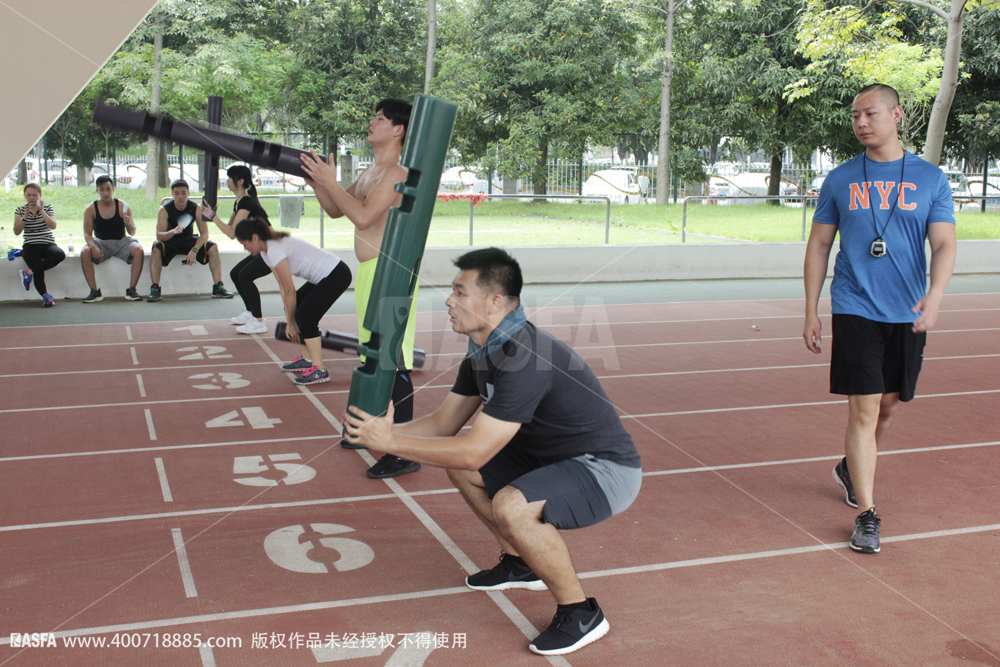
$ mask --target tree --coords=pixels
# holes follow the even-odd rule
[[[894,74],[910,75],[914,66],[932,69],[940,60],[939,81],[933,76],[922,87],[932,86],[935,92],[926,131],[923,158],[933,164],[940,164],[948,116],[958,87],[964,24],[969,13],[995,11],[1000,5],[1000,0],[949,0],[936,5],[932,0],[887,0],[893,7],[887,9],[873,2],[861,8],[850,5],[827,8],[821,0],[811,0],[808,11],[804,16],[803,49],[815,58],[825,56],[841,60],[852,75],[868,83],[879,79],[892,85],[890,77]],[[935,25],[924,29],[925,40],[919,44],[906,44],[899,28],[903,15],[912,20],[912,11],[925,15],[930,11]],[[865,50],[865,58],[852,57],[851,51]],[[940,35],[944,27],[943,45]]]
[[[806,156],[825,139],[820,131],[823,116],[830,113],[839,101],[838,96],[818,95],[812,99],[789,96],[787,90],[801,79],[809,61],[800,54],[793,29],[803,5],[799,0],[771,0],[757,4],[744,3],[738,0],[712,4],[711,17],[698,22],[697,29],[704,46],[705,55],[699,67],[698,86],[708,92],[706,101],[721,135],[741,138],[747,145],[764,150],[770,157],[770,175],[767,195],[779,194],[784,150],[791,147],[794,155]]]
[[[290,50],[272,40],[269,34],[280,34],[281,23],[267,13],[288,9],[288,4],[279,0],[261,0],[250,5],[228,0],[163,0],[99,74],[98,78],[116,82],[118,90],[112,103],[147,109],[152,113],[163,113],[177,118],[203,121],[208,97],[215,94],[224,97],[224,125],[242,131],[262,131],[274,108],[289,106],[289,81],[298,71]],[[167,174],[164,142],[149,138],[147,154],[147,197],[155,197],[156,185],[166,186]],[[245,23],[249,10],[260,23]]]
[[[967,165],[981,170],[990,158],[1000,157],[1000,68],[1000,12],[977,12],[971,15],[966,23],[963,41],[964,80],[956,95],[946,135],[945,150],[950,156],[967,159]]]
[[[463,153],[484,158],[491,146],[499,147],[499,156],[488,161],[498,164],[503,173],[516,177],[531,176],[536,195],[547,193],[547,160],[554,141],[568,154],[579,156],[589,142],[610,144],[624,125],[632,125],[640,110],[623,102],[635,92],[618,63],[634,53],[635,35],[640,25],[630,13],[606,0],[476,0],[468,9],[469,28],[459,34],[467,39],[441,48],[434,90],[460,103],[460,119],[456,130]]]
[[[293,99],[301,110],[304,129],[320,140],[327,140],[333,149],[342,137],[363,135],[377,102],[386,97],[412,98],[421,88],[423,69],[422,51],[425,44],[425,4],[419,0],[342,0],[336,3],[299,3],[287,13],[288,46],[302,65]]]

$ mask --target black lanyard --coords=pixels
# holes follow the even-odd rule
[[[867,178],[867,172],[866,168],[867,158],[867,154],[863,153],[863,173],[865,186],[869,191],[869,205],[873,221],[873,226],[876,236],[871,247],[871,254],[876,257],[884,257],[887,253],[887,246],[882,237],[885,233],[890,223],[900,197],[905,170],[905,161],[907,154],[905,150],[901,165],[901,172],[899,182],[897,186],[897,196],[893,203],[885,225],[881,233],[878,231],[876,218],[874,210],[874,202],[871,196],[870,185]]]

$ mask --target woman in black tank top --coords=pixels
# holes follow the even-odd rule
[[[230,276],[245,305],[245,311],[231,320],[233,324],[239,325],[237,332],[247,334],[260,334],[268,332],[263,320],[260,295],[254,281],[272,272],[260,256],[249,255],[234,266]],[[249,167],[242,165],[233,165],[227,171],[227,186],[237,197],[233,212],[228,223],[221,222],[211,208],[203,202],[203,216],[207,219],[212,219],[223,233],[231,239],[235,238],[235,228],[237,224],[251,216],[264,222],[270,226],[267,214],[259,203]]]

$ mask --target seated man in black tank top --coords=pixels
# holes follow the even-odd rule
[[[208,227],[202,216],[202,207],[189,200],[189,185],[184,179],[177,179],[171,185],[173,199],[163,204],[158,213],[156,233],[157,241],[152,245],[150,271],[152,283],[147,301],[152,302],[161,300],[161,288],[159,283],[162,267],[167,266],[175,256],[183,256],[182,263],[186,265],[200,264],[209,266],[213,280],[212,297],[217,298],[233,298],[233,294],[227,291],[221,280],[221,262],[217,245],[208,239]],[[193,228],[196,222],[199,233],[194,235]]]
[[[81,262],[84,275],[90,288],[90,293],[82,302],[89,303],[100,301],[104,298],[96,282],[94,266],[114,255],[131,266],[130,286],[125,293],[126,300],[139,301],[143,298],[137,293],[136,288],[143,267],[144,253],[143,248],[134,237],[137,230],[128,205],[114,197],[114,185],[110,176],[100,175],[96,182],[99,199],[86,206],[84,213],[84,240],[87,247],[81,251]]]

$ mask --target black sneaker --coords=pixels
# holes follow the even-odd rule
[[[850,546],[852,549],[865,553],[878,553],[880,550],[880,539],[879,534],[881,522],[881,518],[876,514],[874,507],[857,516],[855,522],[855,528],[851,539]]]
[[[220,298],[229,299],[234,298],[235,295],[227,290],[224,286],[222,282],[220,281],[213,286],[212,295],[213,298]]]
[[[538,591],[547,590],[547,585],[518,557],[514,557],[501,552],[499,563],[490,570],[481,571],[466,578],[466,584],[470,589],[486,591],[498,591],[517,588]]]
[[[147,302],[156,302],[161,300],[161,287],[158,285],[151,285],[149,295],[147,298]]]
[[[139,295],[136,289],[131,287],[126,290],[125,295],[125,299],[132,301],[141,301],[143,297]]]
[[[565,609],[559,606],[550,626],[528,645],[532,652],[543,655],[563,655],[579,649],[604,636],[609,631],[609,624],[595,598],[587,598],[591,609],[581,608]]]
[[[391,478],[418,471],[422,465],[390,454],[386,454],[374,465],[366,472],[367,477],[375,479],[384,479]]]
[[[87,297],[83,299],[83,303],[90,303],[102,301],[104,297],[103,296],[100,289],[91,289]]]
[[[856,497],[850,477],[846,456],[833,468],[833,477],[836,482],[844,490],[846,495],[845,500],[848,505],[854,508],[858,507]]]

